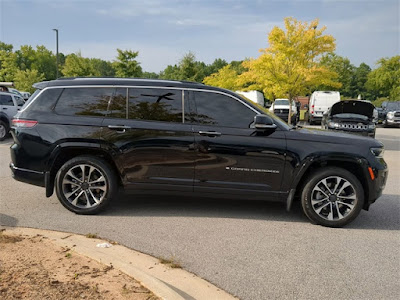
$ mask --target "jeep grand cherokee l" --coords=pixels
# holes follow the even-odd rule
[[[14,178],[21,181],[45,187],[47,197],[52,196],[54,188],[62,205],[76,214],[93,214],[99,212],[115,199],[119,186],[135,193],[164,193],[184,195],[199,194],[203,196],[281,201],[290,209],[293,200],[300,199],[305,214],[312,222],[326,226],[339,227],[351,222],[362,209],[367,209],[380,196],[386,182],[387,166],[383,159],[383,145],[374,139],[322,131],[292,128],[264,108],[247,101],[231,91],[195,83],[159,80],[94,78],[68,78],[34,84],[37,90],[14,119],[12,131],[14,143],[11,147],[11,168]]]

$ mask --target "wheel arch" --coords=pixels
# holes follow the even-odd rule
[[[364,199],[369,199],[369,190],[368,186],[367,175],[364,170],[363,166],[367,166],[367,162],[363,159],[357,158],[347,157],[343,159],[340,159],[332,157],[332,158],[317,159],[310,162],[303,170],[299,171],[297,177],[293,183],[291,188],[295,190],[294,198],[299,201],[301,193],[310,175],[320,169],[327,167],[335,167],[344,169],[348,171],[354,175],[360,182],[363,188],[364,194]],[[365,201],[363,209],[368,209],[368,201]]]
[[[121,175],[112,158],[113,157],[98,145],[70,145],[70,142],[69,145],[59,145],[53,150],[48,161],[47,167],[47,171],[45,177],[46,197],[50,197],[54,193],[54,188],[55,178],[58,171],[62,166],[66,162],[71,159],[75,157],[82,156],[91,156],[103,159],[105,161],[109,164],[115,173],[120,187],[122,184],[122,180]]]

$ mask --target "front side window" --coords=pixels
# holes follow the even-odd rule
[[[128,92],[128,118],[130,119],[154,121],[171,122],[182,123],[183,114],[182,103],[182,91],[173,89],[157,89],[153,88],[151,89],[141,88],[130,88]]]
[[[196,113],[193,118],[193,122],[195,123],[207,125],[213,125],[237,128],[250,128],[250,125],[253,123],[256,113],[242,103],[228,96],[216,93],[204,92],[194,92],[194,96],[196,105]]]
[[[12,96],[10,95],[2,95],[4,94],[0,95],[0,105],[13,106],[14,106],[13,99],[12,101]]]
[[[103,88],[91,87],[89,88],[65,88],[58,101],[55,110],[57,114],[64,115],[70,115],[93,116],[105,116],[107,112],[107,109],[113,93],[114,89],[112,88]]]

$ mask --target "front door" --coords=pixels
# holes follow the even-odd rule
[[[257,194],[270,194],[279,193],[281,185],[285,162],[286,141],[283,131],[277,130],[263,135],[257,134],[256,130],[252,127],[256,111],[245,103],[226,94],[214,92],[195,92],[191,93],[191,100],[195,105],[194,109],[193,126],[197,156],[195,168],[195,175],[194,190],[218,193],[228,193],[233,192],[244,196],[250,192]]]
[[[183,91],[179,89],[163,88],[117,88],[109,109],[109,114],[103,121],[103,138],[106,142],[106,146],[114,153],[116,164],[122,175],[125,185],[132,188],[174,190],[192,191],[195,155],[193,143],[194,139],[191,125],[185,123],[185,99]]]

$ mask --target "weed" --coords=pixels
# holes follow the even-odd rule
[[[94,239],[99,238],[97,234],[89,233],[85,235],[87,238],[93,238]]]
[[[170,259],[162,258],[163,257],[159,258],[160,263],[163,264],[167,265],[168,266],[171,268],[182,268],[182,266],[173,258]]]
[[[67,258],[71,258],[72,257],[72,253],[69,252],[65,254],[66,259]]]

